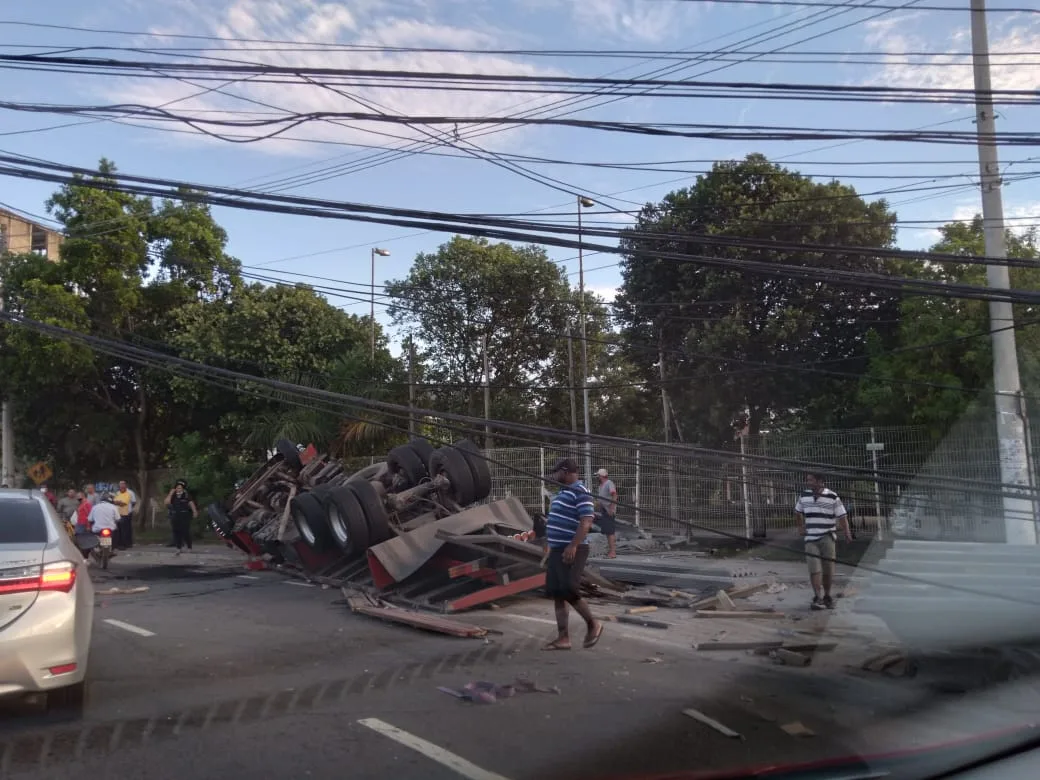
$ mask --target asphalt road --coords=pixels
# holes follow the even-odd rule
[[[350,614],[337,591],[298,585],[273,572],[246,574],[240,566],[114,562],[110,574],[94,572],[98,588],[149,586],[143,594],[98,596],[86,711],[81,718],[63,721],[8,702],[0,711],[0,775],[29,778],[190,778],[265,777],[568,778],[635,777],[754,764],[811,760],[862,750],[863,724],[912,705],[910,693],[894,684],[881,688],[875,680],[711,659],[650,635],[645,642],[608,630],[595,650],[546,653],[539,648],[553,627],[503,610],[474,613],[464,619],[502,630],[487,641],[445,637]],[[479,679],[508,684],[523,676],[560,693],[526,693],[488,705],[471,705],[437,690]],[[732,739],[682,713],[692,707],[742,735]],[[796,720],[816,734],[798,739],[779,728]]]

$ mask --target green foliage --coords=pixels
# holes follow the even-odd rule
[[[692,186],[669,194],[660,204],[646,206],[621,243],[626,254],[618,309],[630,359],[644,379],[655,382],[659,375],[658,349],[664,351],[667,376],[683,378],[667,384],[678,419],[688,440],[714,443],[731,440],[734,426],[747,422],[752,432],[796,422],[811,425],[834,417],[853,424],[856,411],[849,402],[854,394],[846,384],[796,369],[800,365],[862,356],[872,330],[887,344],[885,321],[894,317],[898,300],[892,295],[860,289],[709,267],[695,261],[697,256],[804,266],[891,273],[894,266],[868,253],[836,254],[712,244],[698,240],[702,236],[806,244],[887,247],[893,244],[895,216],[883,201],[867,203],[851,187],[835,182],[820,184],[767,161],[759,154],[741,161],[718,163]],[[692,258],[687,262],[654,259],[650,252],[682,253]],[[735,361],[790,365],[790,370],[758,370]]]
[[[389,308],[393,321],[414,339],[422,366],[420,381],[426,385],[420,405],[475,415],[483,415],[483,344],[487,343],[493,417],[529,421],[557,427],[569,427],[567,333],[573,331],[575,376],[580,376],[580,297],[568,282],[563,270],[549,259],[541,247],[521,247],[456,236],[433,253],[419,253],[407,277],[387,283],[387,292],[399,301]],[[606,348],[598,342],[609,340],[607,313],[601,301],[586,292],[587,329],[589,341],[590,384],[606,376]]]
[[[992,384],[992,356],[988,304],[984,301],[915,296],[906,298],[900,305],[898,339],[892,350],[878,340],[871,341],[869,370],[859,389],[859,402],[871,412],[871,421],[877,424],[908,424],[926,426],[935,438],[940,438],[966,413],[974,401],[990,403],[990,399],[978,393]],[[1040,320],[1040,307],[1015,305],[1016,336],[1023,388],[1036,387],[1040,376],[1040,329],[1026,324]],[[932,252],[963,255],[985,255],[982,216],[977,216],[970,222],[953,222],[940,229],[941,239],[931,248]],[[915,274],[921,278],[983,286],[987,283],[985,266],[945,263],[914,267]],[[1016,258],[1039,258],[1036,230],[1023,234],[1007,233],[1008,256]],[[1011,268],[1012,287],[1022,289],[1040,288],[1040,268]],[[954,389],[925,386],[929,384],[944,385]]]

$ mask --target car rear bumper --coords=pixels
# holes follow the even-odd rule
[[[77,684],[85,678],[89,649],[89,640],[81,649],[78,642],[77,620],[90,619],[89,616],[77,616],[75,591],[68,593],[41,593],[27,613],[0,631],[0,695],[41,692]],[[66,671],[59,669],[73,664],[76,668]]]

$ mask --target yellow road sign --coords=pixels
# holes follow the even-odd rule
[[[38,485],[43,483],[50,479],[53,473],[50,467],[45,462],[38,462],[30,467],[27,472],[31,479]]]

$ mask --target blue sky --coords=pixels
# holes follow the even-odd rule
[[[753,56],[734,64],[703,55],[672,78],[853,84],[971,88],[971,67],[966,58],[940,55],[908,58],[906,52],[966,52],[970,47],[968,12],[953,12],[848,10],[661,0],[360,0],[348,3],[289,0],[45,0],[6,8],[0,20],[154,33],[126,36],[4,24],[1,50],[22,53],[26,46],[209,46],[229,49],[220,55],[267,63],[471,72],[640,77],[663,64],[645,59],[569,58],[432,53],[364,54],[339,50],[240,51],[249,44],[168,37],[175,34],[409,47],[693,51],[746,48],[757,53],[783,47],[784,55]],[[295,139],[233,145],[196,135],[104,121],[46,130],[69,121],[67,117],[4,111],[0,128],[0,149],[88,167],[105,155],[127,172],[227,186],[272,187],[276,181],[293,186],[286,193],[454,212],[509,213],[574,210],[573,198],[444,145],[435,151],[454,156],[410,155],[385,164],[370,165],[378,150],[349,144],[392,146],[401,142],[371,132],[411,134],[399,126],[308,125],[291,133]],[[864,194],[905,186],[910,192],[885,195],[903,221],[966,218],[979,209],[974,147],[906,143],[746,142],[638,137],[584,130],[539,127],[508,130],[475,140],[484,150],[561,159],[608,162],[732,159],[757,151],[804,173],[843,178]],[[217,209],[216,216],[230,234],[230,251],[247,265],[369,284],[369,247],[384,246],[393,254],[379,260],[378,282],[404,275],[417,252],[433,250],[449,236],[355,223]],[[942,123],[943,129],[972,130],[971,106],[830,103],[632,97],[574,116],[629,121],[677,121],[909,130]],[[5,101],[87,104],[123,102],[174,106],[182,111],[265,111],[255,101],[294,111],[358,109],[352,101],[315,86],[229,85],[228,94],[186,99],[201,87],[174,81],[118,79],[7,71],[0,94]],[[589,223],[624,224],[623,213],[693,181],[690,175],[539,165],[531,167],[602,203],[584,214]],[[1040,37],[1040,15],[993,14],[990,23],[995,88],[1040,89]],[[358,89],[357,94],[399,113],[488,116],[537,105],[538,96]],[[1022,226],[1040,220],[1040,182],[1026,180],[1004,187],[1006,212]],[[5,178],[0,202],[39,214],[52,186]],[[609,297],[620,280],[615,256],[589,256],[587,285]],[[1002,148],[1002,166],[1010,173],[1040,172],[1040,148]],[[1000,111],[1000,130],[1036,131],[1038,108],[1017,106]],[[899,243],[908,249],[926,246],[936,237],[931,224],[901,227]],[[316,181],[285,178],[350,164],[355,170]],[[577,276],[571,251],[551,249],[550,254]],[[848,52],[841,62],[805,63],[805,59],[843,59],[797,52]],[[354,313],[367,314],[368,305],[333,301]],[[960,183],[965,187],[933,191],[919,188]],[[871,53],[866,65],[854,55]],[[891,160],[886,165],[849,165]]]

